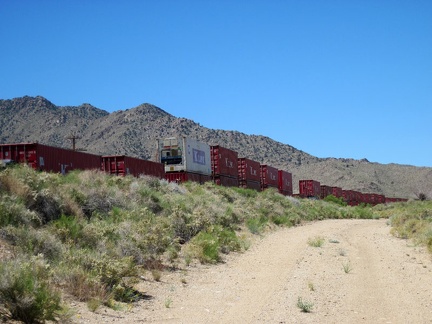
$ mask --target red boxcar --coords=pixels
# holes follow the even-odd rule
[[[313,180],[299,180],[299,193],[301,197],[308,198],[314,197],[319,198],[320,196],[321,187],[320,186],[320,182]]]
[[[350,203],[353,199],[353,195],[352,190],[342,190],[342,196],[347,204],[351,204]]]
[[[238,158],[238,173],[239,187],[253,189],[257,190],[261,190],[260,171],[260,163],[246,158]]]
[[[263,190],[270,187],[278,189],[279,188],[278,177],[278,170],[275,168],[271,166],[262,164],[261,166],[260,164],[260,176],[261,186],[262,190]]]
[[[223,147],[218,145],[213,145],[215,146],[210,146],[211,166],[213,179],[216,184],[229,187],[239,187],[238,176],[238,154],[237,152]]]
[[[161,179],[165,179],[165,172],[163,164],[151,161],[130,157],[123,155],[115,155],[113,156],[102,156],[101,161],[101,170],[111,174],[120,175],[120,176],[131,175],[138,177],[141,175],[147,175],[156,177]]]
[[[284,170],[278,170],[278,176],[279,192],[284,195],[288,195],[292,196],[293,194],[292,181],[292,173],[288,172]]]
[[[332,195],[338,198],[342,197],[342,188],[338,187],[332,187]]]
[[[218,145],[214,146],[210,146],[211,163],[212,173],[213,176],[217,176],[221,175],[233,177],[238,178],[238,152],[223,147]]]
[[[165,173],[165,179],[169,181],[170,182],[175,182],[180,183],[188,181],[196,182],[202,184],[207,181],[211,181],[211,177],[212,176],[195,173],[189,172],[184,171],[186,172],[169,172]]]
[[[363,194],[360,192],[353,190],[351,190],[351,198],[348,205],[355,206],[363,202],[364,202]]]
[[[328,196],[333,194],[333,187],[332,187],[325,185],[321,185],[320,187],[321,193],[320,198],[323,199]]]
[[[52,172],[56,172],[64,174],[69,171],[78,169],[82,170],[87,169],[100,169],[101,156],[84,152],[49,146],[38,143],[19,143],[15,144],[0,144],[0,160],[6,161],[10,161],[18,163],[24,163],[37,170]]]

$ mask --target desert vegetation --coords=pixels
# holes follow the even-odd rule
[[[35,171],[25,166],[14,166],[0,171],[0,241],[9,247],[8,254],[0,252],[0,318],[15,319],[28,323],[63,319],[68,316],[68,302],[74,300],[86,302],[90,310],[96,310],[101,304],[116,309],[145,297],[145,293],[134,288],[144,273],[151,273],[154,281],[159,281],[166,271],[185,271],[196,262],[209,264],[220,262],[226,254],[245,251],[253,242],[253,237],[284,226],[294,226],[303,222],[334,218],[373,218],[388,217],[393,227],[393,234],[403,238],[411,238],[419,244],[426,244],[432,253],[431,201],[423,201],[377,206],[346,207],[337,202],[302,200],[280,195],[276,190],[270,189],[260,193],[249,189],[219,187],[211,183],[204,184],[188,183],[180,185],[149,177],[115,177],[96,171],[75,171],[65,176]],[[311,244],[317,241],[324,244],[323,238],[311,238]],[[166,300],[166,307],[170,308],[172,301]]]

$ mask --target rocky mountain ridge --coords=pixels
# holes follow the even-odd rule
[[[410,166],[406,165],[370,163],[365,159],[359,160],[340,158],[317,158],[289,145],[275,141],[268,137],[259,135],[249,135],[233,130],[218,130],[206,128],[189,119],[175,117],[162,109],[147,103],[128,109],[110,113],[86,103],[79,106],[57,106],[42,96],[32,97],[27,96],[6,100],[0,100],[0,143],[38,142],[49,145],[70,148],[72,143],[68,138],[71,134],[80,138],[76,146],[95,154],[123,154],[155,161],[156,152],[155,145],[157,139],[170,136],[188,136],[210,144],[218,144],[236,151],[243,156],[293,173],[294,191],[296,190],[299,179],[313,179],[327,185],[368,192],[382,193],[389,197],[414,198],[417,193],[424,192],[430,197],[432,193],[432,168]]]

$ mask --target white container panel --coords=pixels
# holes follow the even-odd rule
[[[185,162],[186,171],[191,172],[198,173],[206,175],[211,175],[211,166],[210,147],[209,145],[190,138],[183,138],[183,153]]]

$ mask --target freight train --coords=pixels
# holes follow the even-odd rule
[[[239,157],[237,152],[219,145],[209,145],[187,137],[172,137],[157,140],[157,162],[121,155],[96,155],[85,152],[55,147],[37,143],[0,144],[0,164],[17,163],[25,163],[36,170],[66,174],[69,170],[77,170],[94,169],[120,176],[132,175],[137,177],[143,175],[151,176],[177,183],[191,181],[202,183],[210,181],[222,186],[247,188],[261,191],[272,187],[283,195],[304,198],[322,199],[329,195],[341,198],[350,205],[354,206],[362,203],[374,205],[387,202],[406,201],[402,198],[390,198],[380,194],[370,193],[363,193],[352,190],[345,190],[339,187],[326,186],[315,180],[299,180],[299,194],[293,194],[292,173],[253,160],[248,157]]]

